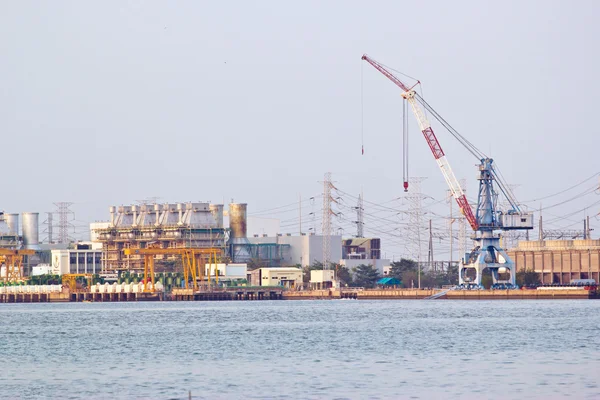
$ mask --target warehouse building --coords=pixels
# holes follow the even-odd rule
[[[516,271],[533,270],[539,274],[543,284],[557,283],[566,285],[575,279],[593,279],[600,283],[600,240],[587,240],[556,240],[534,241],[521,241],[516,248],[508,251],[508,255],[512,258],[516,266]]]
[[[289,267],[291,268],[259,268],[250,272],[250,282],[252,286],[281,286],[289,288],[294,288],[301,285],[303,281],[303,271],[299,268]]]

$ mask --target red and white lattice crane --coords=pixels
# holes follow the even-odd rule
[[[434,132],[425,114],[417,101],[414,87],[409,87],[401,81],[382,65],[365,54],[362,58],[378,70],[399,87],[403,90],[402,96],[410,105],[417,119],[419,126],[448,185],[452,194],[456,201],[462,214],[464,215],[474,231],[478,231],[478,222],[458,181],[455,176]],[[404,181],[404,188],[408,189],[408,182]]]

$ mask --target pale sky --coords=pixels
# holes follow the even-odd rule
[[[517,198],[528,201],[566,189],[600,170],[597,156],[600,140],[597,125],[600,26],[599,1],[423,1],[181,1],[177,2],[139,1],[5,1],[0,1],[0,129],[2,133],[3,194],[0,209],[6,212],[51,211],[53,202],[70,201],[80,223],[107,219],[109,205],[127,204],[152,196],[164,201],[248,202],[249,212],[280,207],[321,193],[323,174],[330,170],[339,189],[357,196],[362,189],[367,200],[381,205],[402,195],[401,91],[360,58],[364,52],[385,64],[421,80],[425,99],[471,142],[494,158],[509,183],[518,185]],[[411,115],[410,175],[427,177],[422,190],[437,200],[444,197],[447,187]],[[458,178],[466,178],[473,199],[477,161],[438,125],[438,137]],[[551,210],[558,217],[590,206],[588,215],[600,213],[600,197],[594,193]],[[593,180],[564,195],[545,200],[549,206],[584,191]],[[571,225],[584,217],[583,211],[568,219],[556,219],[555,228]],[[365,155],[361,157],[361,109],[364,116]]]

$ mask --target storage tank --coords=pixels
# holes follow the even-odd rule
[[[26,249],[39,250],[39,213],[35,212],[23,212],[22,215],[22,223],[23,241]]]
[[[231,233],[229,234],[231,239],[247,238],[247,203],[230,203],[229,206],[229,221]]]
[[[209,204],[209,209],[211,213],[217,224],[217,228],[223,228],[224,205],[222,204]]]
[[[11,235],[18,235],[19,233],[19,214],[5,214],[4,216],[8,229],[8,233]]]

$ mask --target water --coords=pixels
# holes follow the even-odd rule
[[[153,303],[33,304],[0,305],[0,398],[116,398],[187,399],[190,389],[194,399],[264,398],[281,399],[359,398],[388,399],[489,398],[493,399],[554,398],[600,398],[600,301],[366,301],[339,300],[335,301],[292,301]]]

